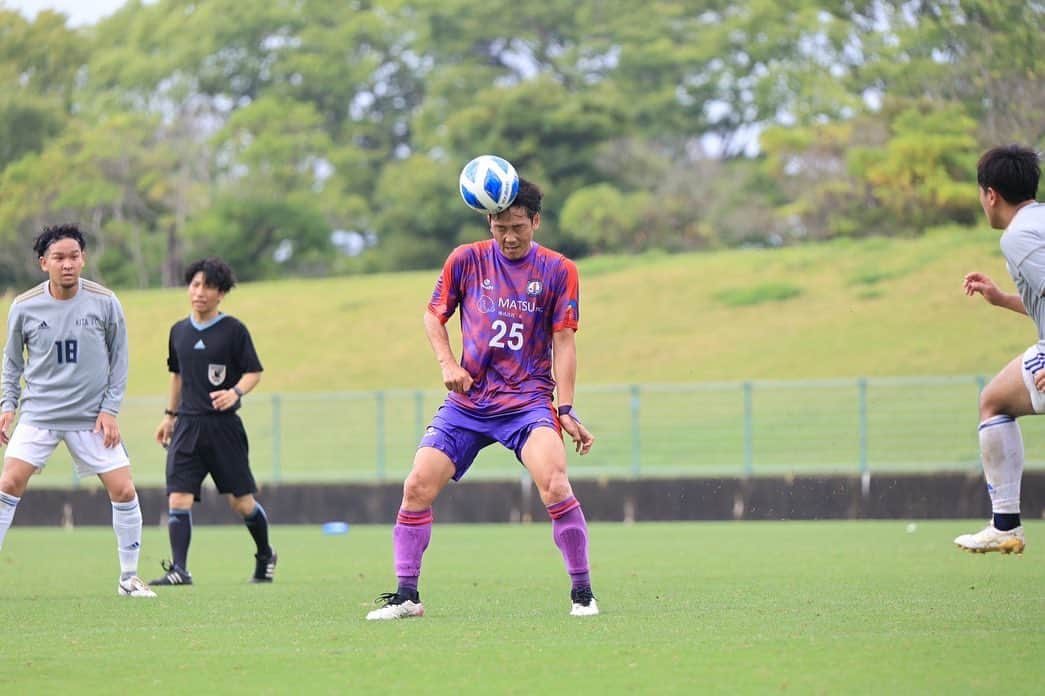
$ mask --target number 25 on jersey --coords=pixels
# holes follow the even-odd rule
[[[510,327],[505,321],[499,319],[493,321],[492,326],[495,333],[488,343],[489,347],[502,348],[506,348],[517,351],[522,348],[524,340],[523,332],[524,324],[513,322]]]

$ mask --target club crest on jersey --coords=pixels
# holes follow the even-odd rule
[[[220,386],[225,381],[226,373],[226,365],[212,364],[208,364],[208,378],[211,384],[215,386]]]
[[[537,279],[529,281],[527,285],[527,294],[534,297],[540,294],[543,288],[543,285],[541,281]]]
[[[488,278],[484,278],[482,281],[482,287],[487,290],[491,290],[493,288],[493,284],[492,280]]]

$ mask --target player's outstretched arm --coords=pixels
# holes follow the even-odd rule
[[[1016,294],[1004,293],[989,276],[978,272],[970,272],[963,278],[963,291],[968,297],[978,293],[990,304],[1008,309],[1015,312],[1023,314],[1027,313],[1021,297]]]
[[[459,363],[453,353],[448,333],[443,322],[434,313],[426,311],[423,319],[425,332],[441,370],[443,382],[447,389],[453,392],[464,394],[470,390],[473,384],[473,378]]]

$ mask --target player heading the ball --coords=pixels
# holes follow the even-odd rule
[[[517,196],[507,210],[487,216],[491,239],[457,247],[446,261],[423,316],[425,332],[440,367],[442,382],[450,392],[425,430],[405,484],[393,536],[394,566],[398,589],[377,599],[384,605],[366,615],[369,621],[423,616],[418,587],[422,558],[432,534],[434,500],[449,482],[459,480],[466,474],[480,450],[496,442],[511,450],[529,472],[552,521],[552,536],[562,555],[571,581],[571,615],[588,616],[599,613],[589,575],[587,524],[568,478],[563,432],[571,438],[577,452],[584,456],[595,442],[573,407],[577,364],[575,338],[579,323],[579,280],[576,265],[560,253],[539,246],[533,238],[540,225],[543,194],[535,184],[520,179]],[[459,309],[462,334],[461,361],[455,357],[445,324]]]

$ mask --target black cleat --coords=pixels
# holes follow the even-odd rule
[[[173,562],[162,561],[161,566],[165,572],[165,575],[148,583],[151,586],[165,586],[192,585],[193,581],[190,573]]]
[[[269,583],[273,582],[275,569],[278,561],[278,557],[274,549],[270,549],[270,553],[266,555],[259,554],[255,554],[256,563],[254,573],[251,579],[251,583]]]
[[[572,602],[571,615],[576,616],[586,616],[597,615],[599,611],[595,597],[590,586],[588,587],[578,588],[571,590],[571,600]]]

